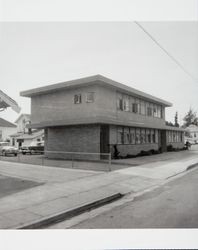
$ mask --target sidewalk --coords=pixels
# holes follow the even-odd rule
[[[4,197],[0,199],[0,229],[11,229],[27,227],[30,225],[37,225],[41,222],[44,222],[62,214],[71,213],[76,209],[87,205],[91,203],[100,201],[118,194],[136,193],[155,186],[162,184],[164,180],[185,171],[191,166],[198,164],[198,157],[195,153],[194,157],[184,160],[170,163],[158,162],[145,164],[137,167],[131,167],[117,170],[113,172],[107,172],[103,173],[99,172],[58,168],[30,165],[0,161],[0,174],[8,176],[26,179],[44,183],[43,185],[38,186],[10,195]]]

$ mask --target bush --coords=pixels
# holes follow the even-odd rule
[[[172,145],[168,145],[167,147],[167,151],[170,152],[174,151],[174,149]]]
[[[138,156],[134,155],[128,154],[127,153],[126,158],[134,158]]]
[[[147,151],[142,150],[138,155],[139,156],[147,156],[152,155],[152,151],[151,150]]]

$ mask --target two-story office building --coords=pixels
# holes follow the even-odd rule
[[[173,105],[166,101],[137,90],[107,78],[99,75],[89,77],[70,81],[33,89],[21,92],[21,96],[31,97],[31,126],[34,128],[43,128],[45,131],[45,151],[87,152],[90,153],[106,153],[110,152],[114,155],[115,145],[121,156],[131,155],[135,155],[142,151],[155,150],[166,151],[167,145],[171,145],[176,148],[183,148],[184,144],[184,137],[182,129],[165,126],[165,108]]]

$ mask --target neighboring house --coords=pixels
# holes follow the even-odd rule
[[[27,127],[26,127],[29,123],[30,125],[30,114],[21,114],[17,119],[15,122],[17,125],[17,132],[20,133],[28,133],[29,131]]]
[[[14,124],[8,121],[3,119],[4,118],[0,118],[0,141],[4,141],[12,139],[10,137],[11,134],[16,133],[17,129],[17,126]]]
[[[33,129],[27,128],[27,125],[31,123],[30,118],[30,114],[21,114],[15,122],[17,125],[17,132],[11,135],[12,141],[12,145],[17,147],[19,148],[23,146],[29,146],[36,143],[40,143],[44,144],[44,140],[43,142],[44,136],[44,131],[40,129],[41,130],[35,129],[37,130]]]
[[[19,136],[17,138],[18,147],[20,148],[22,146],[36,146],[38,144],[44,145],[44,131],[42,130],[34,130],[32,133],[28,134],[22,134]]]
[[[31,128],[45,129],[45,154],[49,157],[55,156],[47,151],[87,152],[91,153],[107,153],[111,152],[113,156],[115,149],[115,145],[121,156],[126,156],[127,154],[134,155],[143,150],[159,150],[163,152],[167,150],[167,145],[171,145],[176,148],[183,148],[184,144],[184,130],[179,128],[165,126],[165,108],[173,105],[166,101],[137,90],[107,78],[99,75],[89,77],[38,88],[21,92],[21,96],[31,97]]]
[[[189,137],[190,141],[195,142],[193,143],[198,143],[198,126],[197,126],[193,124],[189,125],[186,129],[186,136]]]

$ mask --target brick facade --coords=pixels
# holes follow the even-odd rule
[[[100,153],[100,125],[81,125],[79,126],[74,126],[54,127],[45,129],[46,142],[45,147],[45,151],[75,152],[79,152]],[[64,158],[66,159],[71,158],[71,154],[63,154],[59,153],[59,154],[45,152],[47,157],[56,158]],[[80,158],[87,159],[98,159],[100,155],[80,155],[76,154],[78,155],[73,155],[76,159]]]

